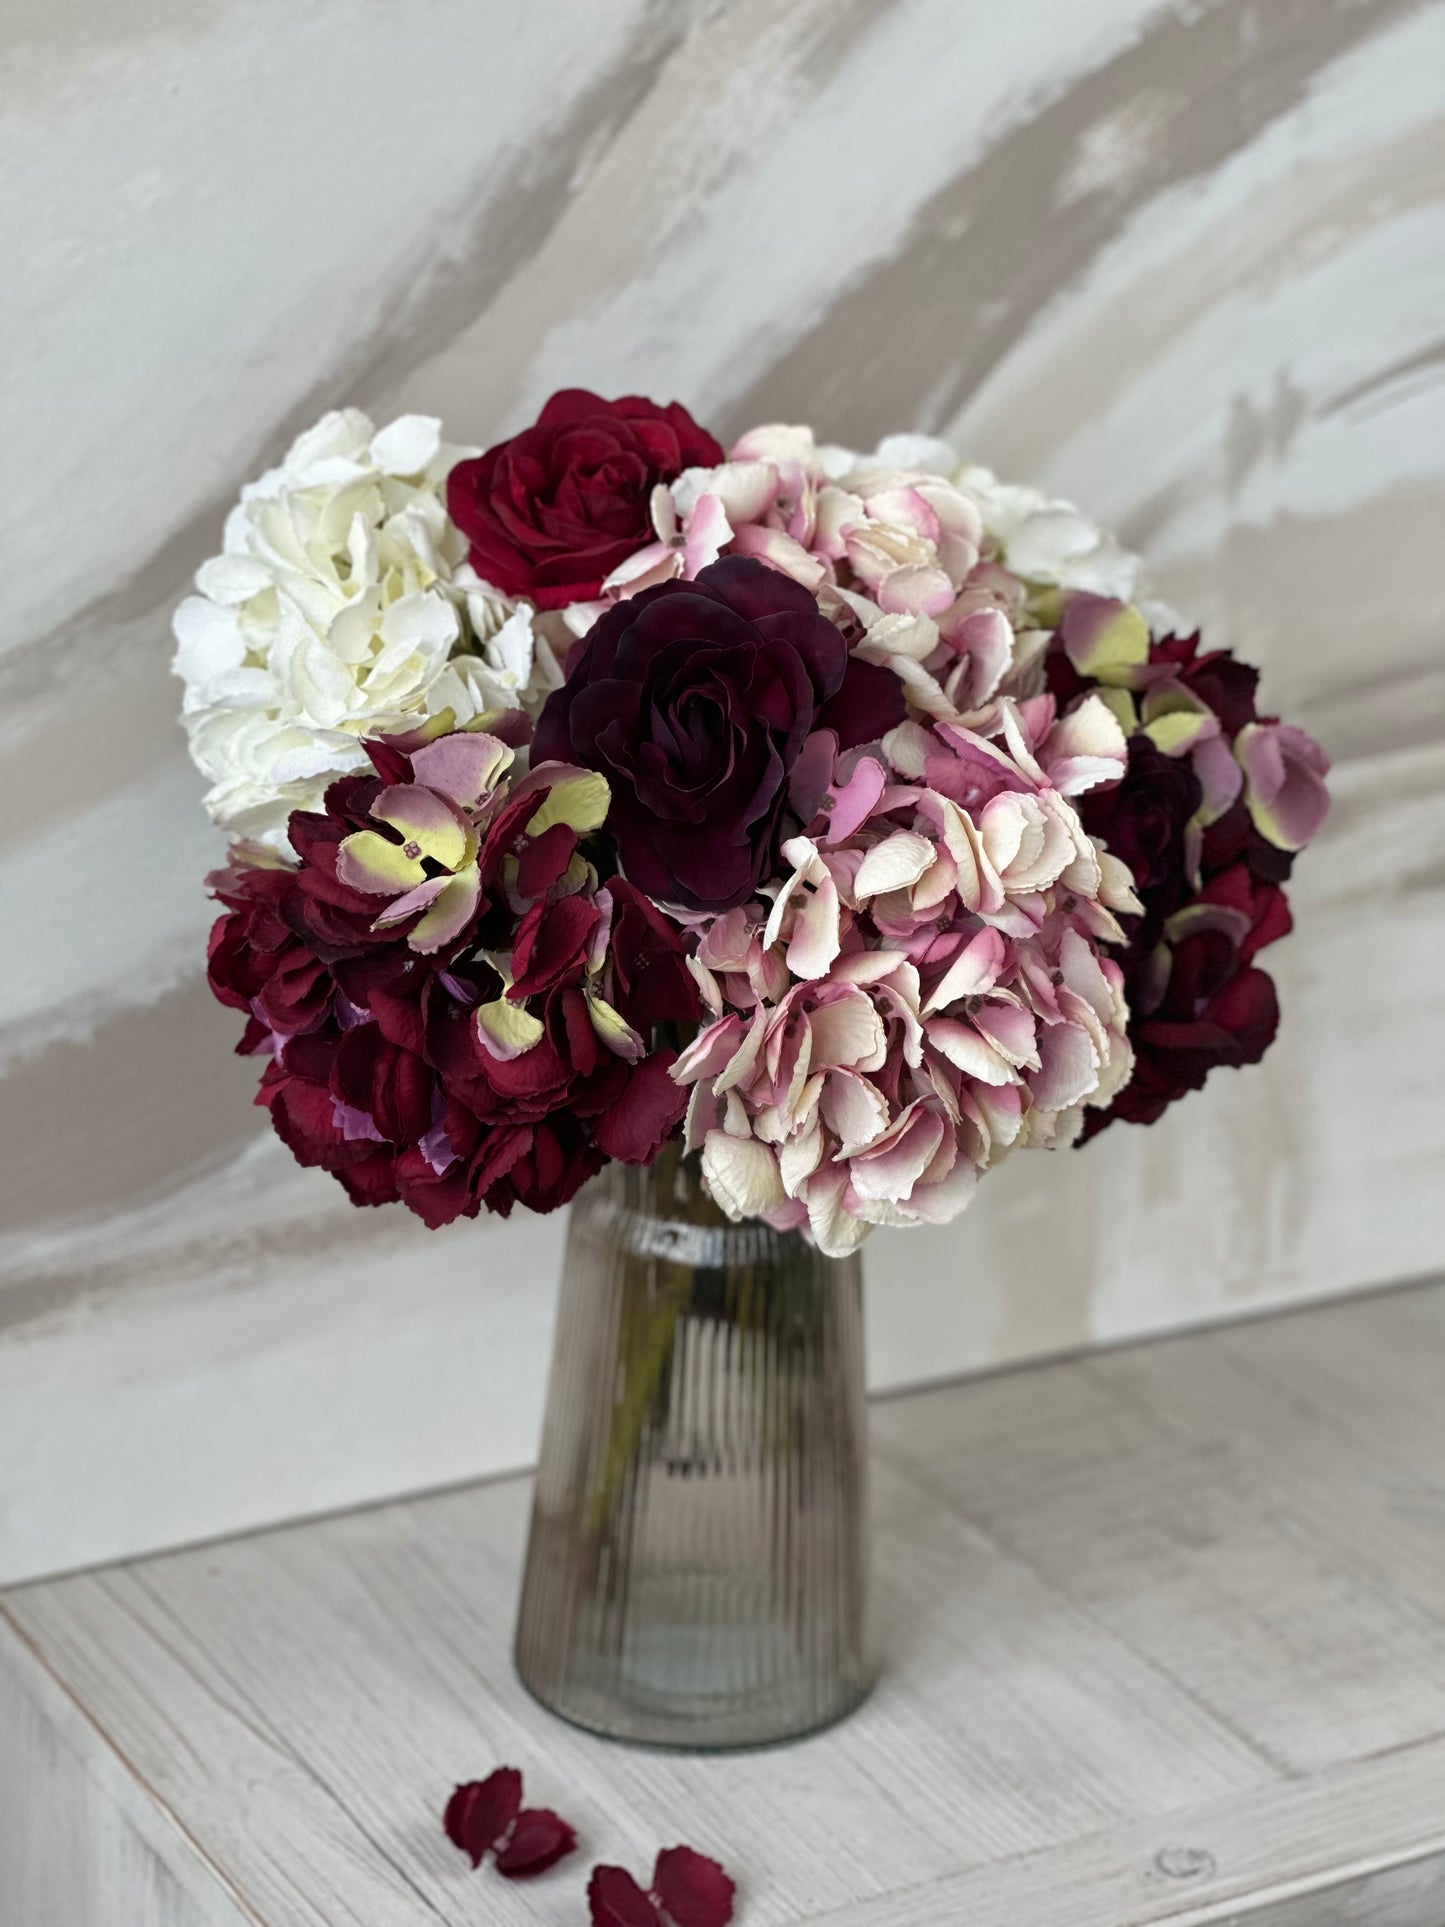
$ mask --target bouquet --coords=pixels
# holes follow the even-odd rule
[[[832,1256],[851,1252],[875,1225],[943,1224],[967,1205],[980,1176],[1009,1153],[1081,1143],[1118,1118],[1148,1124],[1217,1066],[1256,1063],[1276,1033],[1278,1002],[1256,954],[1291,928],[1284,882],[1327,810],[1325,755],[1303,731],[1257,711],[1255,670],[1187,632],[1147,593],[1138,562],[1070,505],[1000,481],[937,440],[897,435],[868,455],[817,442],[807,427],[759,426],[725,449],[679,405],[564,391],[526,431],[482,453],[444,444],[437,421],[410,415],[380,429],[355,409],[329,414],[242,496],[174,623],[189,745],[231,849],[209,885],[224,909],[210,936],[209,983],[246,1021],[239,1049],[263,1062],[257,1099],[296,1158],[331,1172],[357,1205],[401,1201],[433,1227],[486,1210],[555,1209],[608,1160],[644,1165],[680,1136],[724,1212],[799,1230]]]

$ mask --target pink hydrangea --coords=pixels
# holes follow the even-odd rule
[[[803,426],[765,425],[746,432],[717,467],[692,469],[652,492],[653,540],[617,567],[603,585],[606,596],[626,598],[669,578],[692,580],[723,553],[750,555],[792,577],[814,594],[862,659],[894,669],[920,715],[966,724],[990,720],[988,705],[1041,655],[1048,635],[1024,625],[1025,585],[989,554],[979,505],[973,496],[923,463],[931,444],[897,437],[868,459],[821,444]]]
[[[1095,847],[1066,793],[1122,768],[1123,736],[1104,707],[1061,731],[1046,703],[1029,718],[1005,700],[995,738],[951,724],[905,724],[884,743],[837,759],[812,822],[782,847],[789,871],[764,900],[704,924],[693,968],[711,1016],[672,1073],[692,1089],[686,1130],[717,1200],[732,1217],[762,1216],[779,1228],[802,1227],[831,1256],[853,1250],[874,1224],[945,1223],[968,1203],[979,1175],[1009,1149],[1072,1143],[1089,1106],[1107,1104],[1131,1070],[1122,974],[1098,946],[1123,940],[1115,912],[1137,910],[1126,870]]]

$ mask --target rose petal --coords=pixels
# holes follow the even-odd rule
[[[455,1789],[444,1810],[443,1822],[448,1838],[470,1858],[474,1868],[479,1866],[484,1856],[506,1832],[518,1814],[522,1796],[522,1776],[516,1768],[501,1767],[482,1781],[460,1784]]]
[[[734,1912],[735,1884],[718,1863],[688,1847],[680,1846],[659,1852],[653,1876],[653,1893],[676,1927],[726,1927]]]
[[[656,1905],[629,1873],[619,1867],[600,1865],[593,1870],[587,1892],[591,1927],[662,1927]]]
[[[518,1814],[510,1839],[495,1855],[497,1870],[510,1879],[531,1877],[547,1870],[575,1848],[576,1838],[574,1829],[554,1812],[546,1809],[529,1809]]]

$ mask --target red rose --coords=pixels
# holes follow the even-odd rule
[[[449,475],[447,497],[451,518],[470,541],[472,565],[483,578],[507,595],[528,597],[542,610],[596,597],[606,576],[653,537],[649,503],[655,485],[673,480],[685,468],[722,462],[723,448],[677,403],[662,407],[641,396],[609,401],[575,388],[553,394],[533,427],[456,466]]]

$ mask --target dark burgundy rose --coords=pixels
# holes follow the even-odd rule
[[[1201,802],[1201,786],[1186,759],[1166,757],[1146,735],[1139,733],[1129,739],[1127,768],[1123,780],[1112,789],[1089,791],[1080,801],[1085,827],[1131,868],[1137,893],[1148,898],[1150,909],[1166,914],[1193,893],[1186,874],[1185,829]]]
[[[529,597],[541,610],[595,597],[611,571],[653,537],[649,503],[655,485],[673,480],[686,467],[715,465],[725,458],[721,446],[677,403],[662,406],[636,395],[610,401],[575,388],[552,395],[534,426],[451,469],[446,494],[450,516],[469,541],[471,562],[483,578],[508,595]]]
[[[788,801],[788,779],[812,731],[828,727],[844,749],[878,738],[904,718],[903,686],[889,671],[851,660],[844,637],[802,585],[750,557],[728,557],[701,571],[696,581],[660,584],[606,611],[574,653],[566,684],[550,697],[536,728],[533,759],[579,763],[605,774],[613,791],[608,820],[628,880],[653,899],[715,913],[746,901],[774,869]]]

